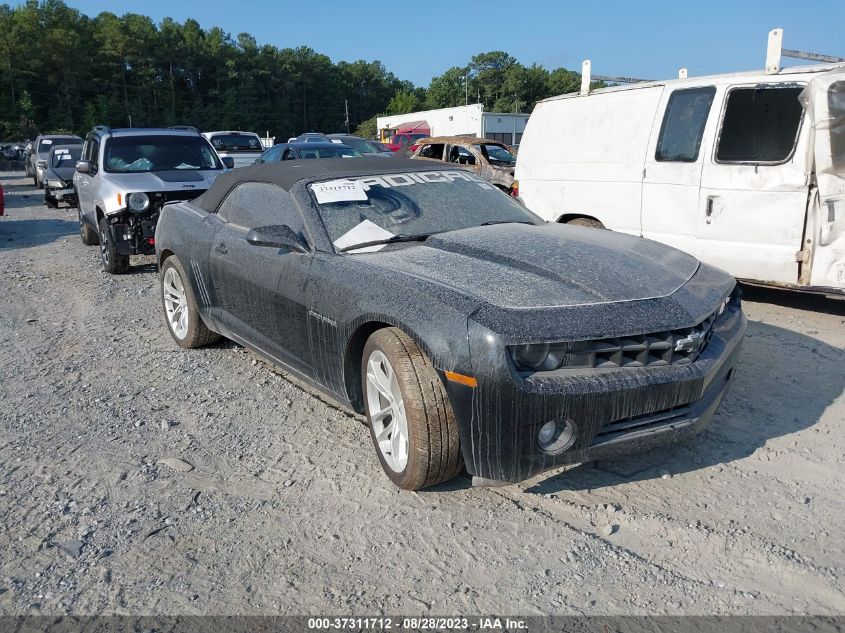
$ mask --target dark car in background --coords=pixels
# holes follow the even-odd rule
[[[53,146],[48,156],[47,163],[43,176],[45,201],[46,206],[54,208],[58,206],[63,201],[71,206],[76,206],[77,202],[76,192],[73,186],[73,178],[76,171],[76,164],[81,158],[83,145],[81,143],[72,145],[57,145]]]
[[[387,146],[380,142],[348,134],[340,133],[324,134],[309,132],[290,140],[289,142],[304,143],[313,143],[317,142],[332,143],[338,143],[350,147],[363,156],[394,157],[393,153]]]
[[[477,483],[516,482],[553,467],[647,450],[700,430],[712,417],[732,381],[746,323],[735,279],[677,250],[620,233],[548,224],[476,174],[455,166],[400,159],[361,158],[354,161],[306,161],[251,166],[221,175],[206,193],[193,200],[163,207],[155,238],[165,322],[177,345],[187,348],[209,344],[221,335],[251,348],[335,400],[367,416],[374,447],[385,473],[400,488],[417,489],[446,481],[466,467]]]
[[[298,142],[280,143],[265,151],[255,162],[259,164],[292,160],[307,159],[350,158],[361,156],[354,149],[343,144],[319,141],[311,141],[309,142]]]
[[[81,137],[69,135],[40,135],[34,141],[25,160],[25,169],[27,176],[33,177],[34,185],[40,189],[43,187],[43,173],[47,166],[47,161],[51,148],[56,145],[71,145],[80,144],[84,141]]]

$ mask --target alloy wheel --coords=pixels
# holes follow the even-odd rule
[[[164,302],[168,325],[176,337],[181,340],[187,336],[189,324],[188,319],[188,304],[184,284],[175,268],[171,267],[166,270],[162,281]]]
[[[393,472],[401,473],[407,465],[409,452],[409,441],[408,424],[401,390],[394,370],[383,351],[375,350],[370,356],[367,363],[366,395],[372,428],[376,443],[386,464]]]

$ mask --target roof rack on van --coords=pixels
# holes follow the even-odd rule
[[[766,74],[776,74],[780,72],[781,68],[781,58],[786,57],[828,63],[840,63],[845,62],[845,58],[834,56],[783,48],[782,46],[783,36],[783,29],[777,28],[769,32],[766,62]]]
[[[582,80],[580,94],[585,95],[589,94],[591,82],[595,80],[616,83],[640,83],[654,81],[651,79],[645,79],[622,76],[594,75],[591,74],[591,60],[587,59],[582,62]],[[687,69],[681,69],[685,71]]]
[[[94,128],[95,130],[102,131],[110,135],[112,134],[112,131],[110,127],[105,125],[96,125]]]

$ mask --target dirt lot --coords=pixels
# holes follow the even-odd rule
[[[7,217],[0,219],[0,549],[0,613],[237,614],[460,614],[494,612],[506,614],[829,614],[845,612],[845,556],[842,537],[845,398],[845,305],[771,292],[752,292],[745,303],[750,322],[739,378],[709,430],[690,444],[664,452],[554,472],[508,488],[472,489],[467,478],[418,494],[397,491],[382,473],[361,420],[311,395],[246,350],[227,342],[199,351],[181,351],[171,341],[162,319],[156,275],[149,260],[122,277],[101,274],[97,249],[80,243],[75,209],[48,210],[29,180],[6,172],[0,178],[6,190]],[[187,473],[159,462],[171,457],[193,465]]]

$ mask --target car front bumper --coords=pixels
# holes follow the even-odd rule
[[[747,319],[740,309],[726,311],[717,321],[708,345],[693,363],[652,368],[545,372],[523,377],[516,373],[501,347],[485,328],[470,326],[470,343],[475,367],[485,367],[475,389],[445,380],[452,406],[459,423],[464,461],[470,474],[484,479],[505,482],[518,482],[543,471],[564,465],[610,458],[672,443],[700,431],[712,418],[733,379]],[[560,454],[549,454],[538,447],[537,438],[540,427],[550,420],[570,422],[575,431],[575,442]]]
[[[73,188],[55,188],[49,187],[49,194],[55,198],[58,201],[74,204],[76,203],[76,194]]]

